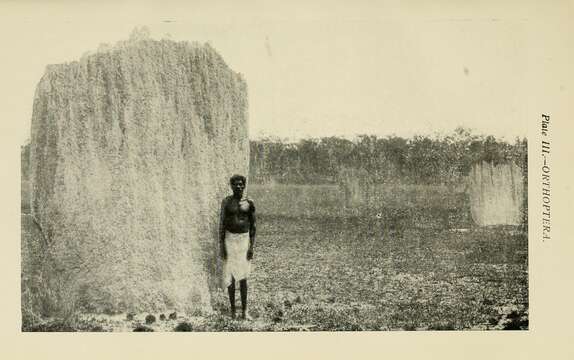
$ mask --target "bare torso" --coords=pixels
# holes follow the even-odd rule
[[[222,217],[224,229],[232,233],[249,233],[252,222],[251,216],[254,210],[254,206],[252,202],[246,199],[240,200],[230,195],[229,197],[225,198],[222,209]]]

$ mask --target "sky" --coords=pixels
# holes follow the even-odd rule
[[[28,138],[35,88],[47,65],[76,60],[87,51],[95,51],[102,42],[110,44],[126,39],[136,26],[147,26],[153,38],[208,42],[219,52],[234,71],[242,73],[248,83],[250,138],[270,136],[291,139],[332,135],[350,137],[363,134],[408,136],[450,132],[461,125],[475,132],[510,139],[527,135],[529,85],[543,57],[531,57],[541,43],[532,39],[532,14],[552,10],[535,8],[528,2],[505,2],[493,7],[481,6],[490,2],[472,2],[477,6],[454,6],[452,1],[423,2],[323,1],[284,4],[259,1],[235,2],[192,1],[184,2],[160,1],[143,5],[124,1],[77,2],[58,0],[45,2],[27,0],[0,2],[8,10],[0,28],[6,37],[3,72],[2,98],[8,99],[2,111],[21,142]]]

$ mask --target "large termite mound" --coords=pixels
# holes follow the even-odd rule
[[[524,221],[523,217],[523,213],[526,202],[525,199],[527,189],[524,185],[524,175],[522,169],[512,162],[496,164],[484,161],[474,165],[468,177],[469,182],[468,186],[472,219],[478,225],[519,225]]]
[[[68,307],[90,311],[131,311],[173,308],[192,310],[209,308],[213,287],[216,282],[217,216],[221,199],[228,190],[228,177],[234,173],[248,173],[247,95],[246,83],[239,74],[231,70],[211,46],[164,40],[132,39],[69,63],[48,66],[37,87],[34,101],[30,153],[31,221],[43,234],[28,239],[46,239],[42,246],[22,246],[27,249],[41,249],[41,256],[50,259],[50,267],[44,266],[42,277],[58,285],[41,293],[61,298],[64,293]]]

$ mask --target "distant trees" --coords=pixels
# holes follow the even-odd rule
[[[331,137],[304,139],[297,142],[286,142],[279,139],[250,140],[250,165],[249,172],[250,182],[256,183],[321,184],[337,183],[342,172],[351,169],[362,170],[372,178],[381,183],[436,184],[457,184],[470,172],[473,163],[484,160],[495,163],[513,160],[527,175],[527,138],[516,138],[512,144],[492,137],[473,134],[469,129],[457,128],[453,133],[442,136],[416,136],[408,139],[396,136],[379,137],[372,135],[362,135],[353,141],[338,137]],[[27,179],[29,145],[22,146],[22,174]]]
[[[379,137],[372,135],[362,135],[353,140],[336,137],[313,138],[301,140],[297,142],[285,142],[278,139],[251,140],[250,169],[250,180],[255,183],[272,182],[298,184],[336,183],[342,170],[351,168],[365,170],[370,177],[381,183],[440,184],[459,183],[469,172],[473,163],[484,160],[495,163],[506,161],[513,161],[522,168],[526,169],[527,140],[518,138],[512,144],[490,136],[477,135],[464,128],[458,128],[450,134],[439,136],[415,136],[409,139],[396,136]]]

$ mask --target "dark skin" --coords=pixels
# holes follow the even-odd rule
[[[255,213],[255,207],[253,201],[247,199],[243,199],[243,195],[246,185],[244,181],[235,179],[230,185],[234,195],[225,198],[222,202],[220,216],[220,255],[224,261],[228,258],[225,243],[225,234],[227,231],[231,233],[249,233],[249,246],[246,255],[247,260],[252,260],[253,256],[253,248],[255,241],[256,226]],[[244,320],[246,316],[247,300],[247,280],[243,279],[239,281],[242,306],[242,317]],[[235,280],[233,277],[230,285],[228,287],[228,291],[231,308],[232,317],[235,317],[236,310],[235,307]]]

